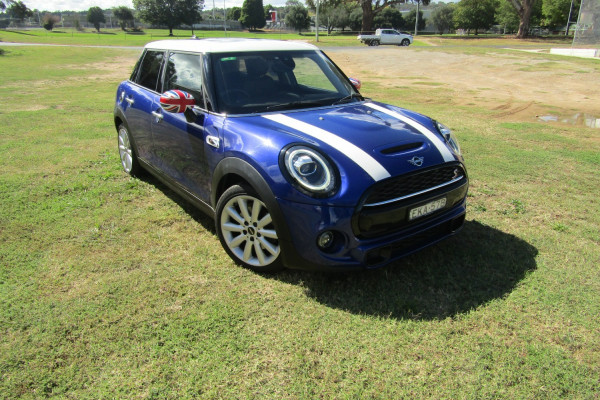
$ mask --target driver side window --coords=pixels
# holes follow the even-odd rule
[[[191,94],[195,99],[198,106],[205,109],[202,91],[202,64],[200,54],[178,53],[170,53],[166,66],[164,80],[163,91],[177,89],[185,91]]]

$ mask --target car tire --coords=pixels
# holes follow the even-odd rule
[[[132,143],[131,136],[125,124],[120,124],[118,127],[118,147],[121,164],[125,172],[132,176],[139,176],[141,169],[137,156],[137,151]]]
[[[215,222],[217,233],[223,247],[231,258],[237,263],[256,272],[275,272],[284,268],[281,259],[281,248],[278,235],[270,212],[265,204],[251,187],[244,185],[234,185],[227,189],[220,197],[216,206]]]
[[[410,44],[410,43],[409,39],[403,39],[401,43],[401,46],[409,46]]]
[[[374,41],[373,42],[373,46],[378,46],[380,45],[380,41],[376,40]]]

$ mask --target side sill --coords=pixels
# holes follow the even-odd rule
[[[143,168],[180,196],[200,210],[209,216],[214,219],[215,215],[215,211],[212,207],[196,196],[184,187],[176,182],[172,180],[159,170],[143,159],[138,159],[138,160]]]

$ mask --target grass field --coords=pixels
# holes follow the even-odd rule
[[[600,384],[600,130],[577,126],[491,118],[486,109],[476,103],[451,108],[437,85],[410,84],[392,90],[364,77],[364,94],[428,113],[453,128],[461,140],[471,180],[468,220],[462,234],[381,270],[337,276],[291,271],[265,277],[235,266],[218,243],[213,223],[152,178],[132,179],[120,170],[112,113],[116,84],[128,76],[139,50],[97,48],[11,47],[0,58],[0,399],[29,398],[132,398],[155,399],[215,398],[324,399],[402,398],[513,399],[599,399]],[[560,74],[600,68],[588,60],[574,61]],[[502,53],[527,65],[527,53]],[[434,57],[444,47],[423,49]]]

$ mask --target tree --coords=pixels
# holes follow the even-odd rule
[[[349,12],[348,5],[340,0],[319,0],[319,25],[326,26],[329,35],[333,28],[337,27],[342,29],[349,24]],[[316,12],[316,1],[312,0],[306,0],[307,7],[314,12]]]
[[[507,0],[511,6],[515,9],[519,17],[519,24],[518,31],[516,37],[519,38],[524,38],[528,36],[531,16],[533,11],[536,0]]]
[[[496,14],[496,19],[497,23],[503,27],[504,33],[513,33],[518,31],[519,25],[519,17],[516,11],[512,5],[505,1],[501,1]]]
[[[133,26],[134,15],[132,10],[125,6],[120,6],[113,9],[113,13],[119,22],[121,29],[125,31],[128,25]]]
[[[12,2],[11,0],[0,0],[0,11],[4,11]]]
[[[146,22],[154,25],[165,26],[169,29],[169,36],[173,36],[173,29],[183,24],[192,24],[197,21],[201,20],[200,12],[204,5],[204,1],[192,0],[133,0],[134,7],[139,13],[140,18]]]
[[[97,31],[98,32],[100,32],[100,23],[105,23],[105,18],[103,10],[99,7],[95,6],[96,7],[92,7],[88,10],[87,17],[87,21],[93,24]]]
[[[304,6],[300,5],[294,5],[290,10],[286,16],[285,21],[286,25],[298,30],[299,34],[302,29],[308,29],[310,25],[310,19],[308,15],[308,10]]]
[[[43,16],[42,20],[42,24],[43,28],[49,31],[52,31],[54,26],[61,20],[58,16],[50,14],[51,13],[47,13]]]
[[[405,19],[405,26],[409,27],[414,30],[416,19],[417,14],[416,9],[412,9],[407,15]],[[427,22],[425,18],[423,18],[423,12],[419,10],[419,20],[417,28],[418,31],[425,29],[426,23]]]
[[[409,1],[425,5],[429,5],[430,0],[358,0],[349,0],[354,1],[361,7],[362,11],[362,31],[371,31],[373,24],[375,16],[387,8],[393,5],[401,3],[406,3]],[[413,25],[414,27],[414,20]]]
[[[241,15],[239,21],[247,28],[252,31],[262,28],[266,25],[266,21],[265,17],[263,4],[262,0],[244,0],[241,11]]]
[[[241,8],[239,7],[233,7],[227,10],[227,19],[233,21],[237,21],[240,19],[241,13]]]
[[[11,3],[7,10],[8,14],[19,21],[19,22],[23,22],[26,18],[33,16],[33,11],[28,8],[22,1],[14,2],[11,1]]]
[[[342,3],[337,6],[333,8],[326,9],[323,13],[323,20],[327,22],[325,24],[328,29],[328,34],[330,34],[333,28],[338,28],[343,31],[346,26],[350,25],[350,10],[347,4]]]
[[[552,28],[559,27],[566,25],[571,10],[571,0],[543,0],[542,7],[543,19],[544,25]],[[571,15],[571,20],[576,20],[579,10],[580,4],[580,0],[575,0],[573,3],[573,9]]]
[[[375,27],[382,28],[387,28],[402,29],[405,25],[405,21],[401,13],[397,8],[393,7],[388,7],[378,14],[374,19]]]
[[[456,27],[469,30],[474,29],[477,36],[479,29],[487,30],[495,23],[495,14],[497,5],[496,0],[461,0],[457,5],[454,14],[454,20]]]
[[[12,0],[0,0],[0,11],[3,11],[12,4],[15,2]]]
[[[442,35],[445,31],[449,31],[453,29],[453,15],[455,6],[453,3],[449,3],[435,9],[432,14],[431,18],[433,23],[436,27],[438,32]]]
[[[356,6],[352,8],[351,7],[349,17],[349,21],[348,25],[352,31],[357,31],[361,30],[362,24],[362,9],[360,6]]]

